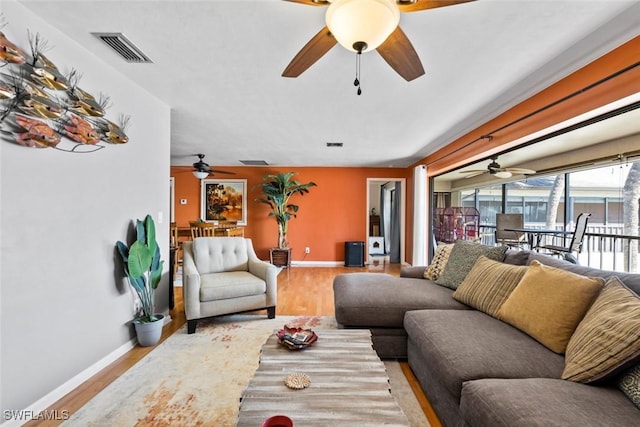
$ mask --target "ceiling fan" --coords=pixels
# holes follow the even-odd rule
[[[491,157],[492,162],[488,165],[486,170],[476,170],[460,171],[468,175],[464,178],[469,178],[481,175],[486,173],[490,174],[499,178],[509,178],[515,174],[522,174],[527,175],[534,174],[537,172],[534,170],[522,168],[503,168],[497,161],[497,156],[493,156],[495,157]]]
[[[236,174],[233,172],[214,169],[211,169],[209,165],[203,160],[205,156],[204,154],[195,154],[200,159],[193,164],[193,169],[194,168],[192,172],[196,178],[201,179],[205,179],[211,174],[232,174],[230,175]]]
[[[399,12],[414,12],[434,8],[459,4],[476,0],[284,0],[314,6],[328,6],[325,20],[327,25],[316,34],[296,55],[283,72],[282,77],[297,77],[305,71],[332,48],[337,42],[349,50],[359,53],[375,49],[392,68],[406,80],[410,81],[424,74],[423,66],[414,48],[408,38],[399,26]]]

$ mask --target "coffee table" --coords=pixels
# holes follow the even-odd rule
[[[319,340],[310,347],[303,350],[292,351],[279,344],[274,332],[262,347],[259,366],[242,395],[237,426],[260,426],[265,419],[276,414],[286,415],[293,419],[296,426],[334,426],[338,425],[353,426],[408,426],[409,422],[390,392],[389,381],[384,365],[373,349],[369,330],[338,329],[334,330],[316,330]],[[300,390],[293,390],[286,387],[284,380],[287,375],[296,372],[306,373],[311,379],[310,387]]]

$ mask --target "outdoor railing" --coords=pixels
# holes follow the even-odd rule
[[[640,236],[635,236],[622,234],[622,226],[601,226],[597,225],[588,227],[582,251],[577,257],[580,264],[591,267],[614,271],[640,273]],[[481,243],[488,245],[495,245],[495,225],[480,225]],[[538,225],[527,225],[526,228],[545,228]],[[555,243],[563,245],[562,241]],[[631,258],[635,257],[635,261]]]

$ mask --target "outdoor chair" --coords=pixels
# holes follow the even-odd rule
[[[533,248],[539,250],[541,249],[546,250],[557,256],[562,257],[566,260],[576,264],[578,263],[576,256],[574,254],[579,254],[582,250],[585,235],[588,221],[592,213],[581,213],[577,218],[575,228],[568,246],[562,246],[542,244],[539,244]],[[562,237],[566,237],[564,234]]]
[[[526,233],[522,232],[504,230],[507,229],[522,229],[524,226],[524,221],[523,214],[503,213],[498,213],[496,216],[496,224],[495,239],[496,243],[512,247],[520,248],[526,243]]]

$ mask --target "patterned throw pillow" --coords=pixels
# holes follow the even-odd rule
[[[479,257],[483,255],[488,258],[497,261],[503,261],[507,246],[489,246],[462,240],[456,240],[444,270],[435,282],[438,284],[455,290],[465,278]]]
[[[442,273],[447,263],[452,249],[454,245],[452,244],[446,244],[440,243],[437,247],[434,256],[430,265],[425,269],[424,274],[424,278],[431,280],[436,280]]]
[[[640,297],[631,291],[616,277],[612,277],[608,281],[600,294],[576,329],[567,346],[565,360],[565,368],[561,378],[577,382],[588,383],[603,379],[618,372],[640,356]]]
[[[600,278],[590,278],[556,268],[544,265],[534,260],[520,282],[498,311],[497,317],[526,333],[551,350],[560,354],[564,353],[572,335],[603,287],[605,281]]]
[[[464,280],[453,294],[453,298],[478,310],[495,317],[501,306],[518,284],[528,269],[527,266],[512,265],[488,259],[484,256],[480,256]]]
[[[628,370],[617,379],[616,384],[621,391],[640,409],[640,365],[636,365]]]

